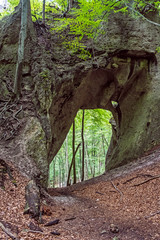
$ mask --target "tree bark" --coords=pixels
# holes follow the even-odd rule
[[[17,99],[21,94],[22,73],[24,58],[25,46],[25,42],[27,37],[27,33],[28,23],[29,23],[28,18],[31,18],[30,1],[31,0],[21,0],[20,5],[21,3],[21,26],[19,36],[19,41],[18,54],[18,58],[16,68],[15,78],[14,83],[14,94]]]
[[[70,11],[70,10],[73,6],[74,0],[67,0],[67,12]]]
[[[85,149],[84,134],[84,118],[85,112],[83,109],[82,120],[82,129],[81,133],[82,143],[82,172],[81,181],[84,181],[84,172],[85,158]]]
[[[76,168],[75,153],[75,119],[73,122],[73,131],[72,142],[72,146],[73,160],[73,184],[77,183],[76,182]]]
[[[39,219],[40,213],[40,193],[39,188],[35,182],[34,180],[31,180],[27,185],[25,189],[26,206],[25,211],[24,209],[24,214],[29,214],[33,217],[37,219]]]
[[[72,185],[70,183],[70,179],[71,171],[73,164],[73,162],[75,159],[76,154],[81,144],[81,142],[77,147],[75,151],[70,165],[69,169],[67,182],[67,186]]]
[[[47,1],[43,0],[43,12],[42,13],[43,17],[42,15],[43,20],[43,24],[45,24],[45,2]]]
[[[67,177],[69,165],[68,154],[68,135],[66,136],[65,145],[65,182],[67,182]]]

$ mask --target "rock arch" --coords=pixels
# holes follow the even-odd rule
[[[89,109],[100,108],[110,110],[114,117],[115,123],[112,140],[110,146],[106,159],[106,170],[123,164],[139,156],[156,144],[160,135],[157,135],[157,139],[153,138],[149,129],[154,123],[151,118],[153,117],[153,106],[150,101],[153,98],[155,102],[156,93],[151,92],[152,85],[151,76],[149,71],[150,65],[156,65],[154,54],[142,51],[120,51],[113,56],[109,64],[103,69],[99,68],[89,70],[82,79],[79,85],[72,91],[70,86],[69,88],[69,92],[67,92],[67,87],[63,86],[59,93],[62,96],[57,99],[64,99],[61,109],[54,99],[50,109],[50,115],[52,131],[52,141],[49,152],[50,156],[54,156],[62,144],[76,114],[79,109]],[[117,102],[116,106],[112,105],[112,101]],[[59,116],[59,123],[55,117],[54,116]]]
[[[46,185],[48,176],[48,166],[51,161],[61,146],[76,114],[79,109],[96,108],[102,108],[110,110],[114,117],[113,135],[108,153],[106,157],[106,171],[110,169],[126,163],[140,156],[160,143],[160,93],[160,60],[160,53],[154,52],[159,45],[159,27],[150,25],[152,24],[139,19],[134,19],[130,16],[125,16],[119,13],[111,15],[107,24],[103,26],[105,34],[99,36],[95,43],[94,50],[95,54],[94,59],[83,61],[72,55],[62,47],[58,34],[51,35],[43,26],[31,23],[25,48],[25,63],[22,70],[23,79],[22,86],[22,96],[19,102],[14,103],[15,108],[9,106],[6,111],[3,111],[6,103],[11,96],[17,58],[18,40],[20,25],[20,11],[18,7],[14,14],[0,21],[0,72],[1,76],[0,81],[0,97],[1,117],[2,123],[9,119],[8,126],[13,126],[18,123],[17,116],[19,117],[20,127],[14,136],[6,140],[6,125],[0,124],[0,157],[5,160],[11,161],[24,173],[33,178],[40,180],[43,185]],[[23,111],[18,116],[18,112],[22,105]],[[15,117],[10,110],[17,114],[15,119]],[[89,41],[85,46],[89,48]],[[112,104],[113,100],[116,104]]]

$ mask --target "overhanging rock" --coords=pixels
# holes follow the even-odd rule
[[[0,157],[11,161],[30,177],[37,178],[45,185],[47,184],[48,166],[60,148],[69,130],[75,116],[79,109],[88,109],[101,108],[110,110],[113,114],[114,119],[113,134],[110,146],[106,158],[106,170],[116,167],[142,155],[145,151],[149,150],[154,146],[160,143],[160,94],[159,96],[160,88],[160,54],[156,53],[156,49],[159,45],[160,28],[146,21],[139,19],[135,19],[129,16],[125,16],[119,13],[111,15],[108,23],[102,26],[105,34],[99,36],[94,46],[94,51],[95,55],[93,59],[85,61],[71,55],[63,46],[58,34],[51,35],[47,29],[40,25],[35,25],[30,28],[25,50],[25,62],[23,70],[22,96],[19,102],[10,102],[9,99],[12,94],[13,82],[15,71],[19,29],[20,25],[20,16],[18,12],[0,22],[0,74],[1,94],[0,98],[1,116],[0,132],[1,136],[0,145]],[[112,101],[117,102],[116,107],[112,105]],[[89,48],[90,44],[88,40],[87,47]],[[16,27],[13,30],[13,22]]]

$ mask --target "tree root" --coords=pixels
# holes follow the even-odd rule
[[[142,177],[151,177],[152,179],[153,176],[149,174],[138,174],[138,175],[129,179],[122,183],[124,184],[128,183],[132,181],[137,178]]]
[[[160,178],[160,175],[156,175],[158,176],[153,176],[150,178],[140,183],[136,184],[135,184],[131,187],[139,186],[148,182],[155,179]]]
[[[16,116],[21,112],[23,108],[22,105],[20,106],[18,110],[17,111],[18,104],[16,101],[15,103],[10,100],[9,100],[4,104],[3,105],[5,106],[1,106],[0,113],[0,133],[1,135],[0,140],[6,140],[6,141],[11,139],[16,135],[21,124],[21,123],[17,117]]]

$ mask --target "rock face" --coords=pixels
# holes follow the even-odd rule
[[[23,70],[22,96],[18,102],[8,101],[11,96],[15,71],[20,23],[20,15],[18,11],[11,16],[0,22],[0,71],[1,75],[0,82],[1,86],[0,93],[0,116],[1,120],[0,125],[0,132],[1,136],[0,147],[0,157],[12,161],[26,174],[30,177],[38,178],[44,186],[47,184],[47,177],[49,164],[60,148],[69,130],[75,116],[79,109],[88,109],[101,108],[110,110],[115,118],[111,120],[113,132],[111,143],[106,158],[106,171],[110,169],[126,163],[142,155],[145,151],[149,150],[154,146],[160,143],[160,128],[159,124],[160,118],[160,71],[160,54],[155,52],[159,44],[160,28],[146,21],[119,14],[112,15],[106,25],[102,27],[105,32],[105,34],[99,36],[95,44],[94,49],[95,54],[92,60],[83,61],[70,54],[67,50],[63,48],[61,40],[58,34],[51,35],[49,30],[42,25],[36,24],[30,28],[25,50],[25,62]],[[17,26],[13,29],[12,25]],[[89,49],[89,41],[87,44]]]

